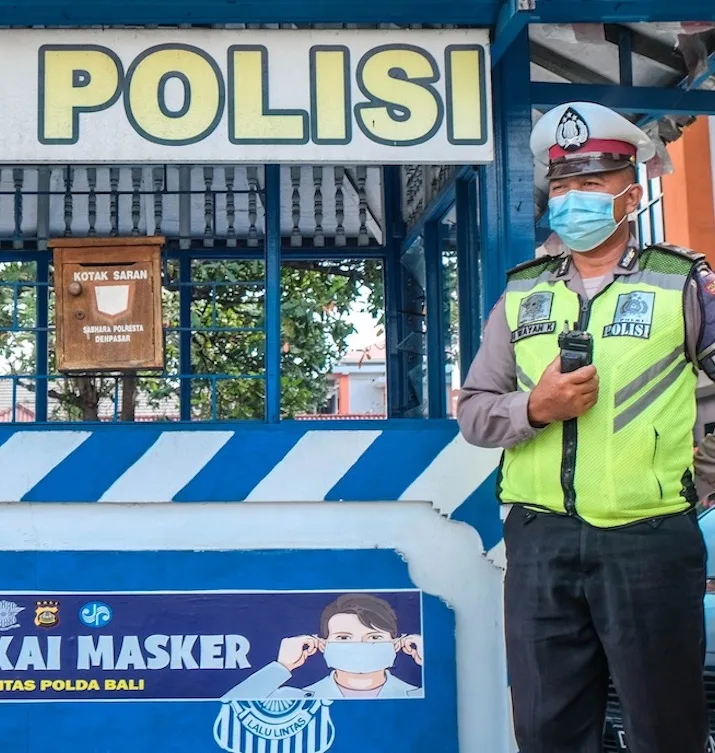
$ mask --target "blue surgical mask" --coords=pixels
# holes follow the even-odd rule
[[[551,228],[572,251],[579,252],[587,252],[599,246],[614,234],[617,229],[626,219],[627,215],[617,222],[614,215],[614,202],[631,188],[631,184],[619,194],[613,195],[608,193],[572,190],[563,195],[551,197],[549,201],[549,220]]]
[[[325,645],[324,656],[326,663],[330,668],[358,674],[364,674],[386,669],[392,667],[396,658],[395,648],[392,641],[378,641],[365,643],[344,641],[328,641]]]

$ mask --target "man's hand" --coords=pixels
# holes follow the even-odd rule
[[[560,355],[547,368],[538,383],[529,396],[528,405],[528,418],[532,425],[546,425],[553,422],[562,422],[580,416],[586,412],[596,403],[598,396],[598,376],[594,366],[590,365],[568,373],[561,373]]]
[[[285,667],[288,671],[292,672],[304,664],[309,657],[313,655],[319,650],[320,642],[316,636],[304,635],[303,636],[291,637],[282,640],[280,646],[277,661]]]

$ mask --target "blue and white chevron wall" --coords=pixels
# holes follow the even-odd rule
[[[417,714],[427,730],[441,730],[444,753],[513,753],[501,619],[501,592],[504,561],[501,521],[494,490],[500,451],[474,448],[461,439],[455,421],[383,421],[324,425],[318,422],[286,422],[281,424],[158,425],[7,426],[0,428],[0,556],[5,590],[84,592],[241,588],[273,590],[419,588],[456,621],[425,627],[430,645],[452,652],[439,673],[428,667],[429,698],[446,700],[458,717],[457,732],[440,711],[426,706]],[[0,730],[27,742],[28,753],[44,748],[47,729],[53,729],[61,748],[77,744],[75,719],[99,741],[107,733],[138,750],[215,751],[200,707],[181,707],[182,728],[173,726],[177,704],[64,704],[60,722],[53,704],[38,704],[36,726],[0,703]],[[372,711],[367,724],[352,713],[340,720],[340,740],[333,751],[347,753],[413,750],[403,731],[413,727],[381,703],[382,722]],[[352,725],[362,733],[373,724],[382,730],[379,742],[352,736]]]
[[[173,502],[181,503],[204,502],[430,501],[445,516],[469,523],[477,529],[487,552],[501,540],[501,524],[493,491],[500,451],[479,449],[467,444],[458,433],[455,421],[417,423],[409,422],[362,423],[360,427],[332,428],[302,422],[220,428],[188,428],[157,425],[102,426],[72,429],[4,427],[0,431],[0,502],[107,502],[130,503]]]

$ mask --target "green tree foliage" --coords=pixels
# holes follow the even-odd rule
[[[54,406],[52,420],[98,420],[101,401],[114,400],[120,420],[133,420],[138,397],[148,402],[159,413],[175,414],[178,409],[181,331],[180,296],[190,296],[191,380],[192,417],[199,420],[263,418],[264,408],[264,266],[262,261],[193,261],[191,286],[179,284],[177,265],[170,261],[165,267],[163,310],[165,333],[165,370],[163,374],[135,373],[122,376],[58,376],[49,380],[48,391]],[[285,416],[317,412],[324,403],[328,392],[328,374],[346,349],[346,339],[354,330],[350,315],[361,305],[379,320],[384,307],[382,269],[378,261],[354,260],[346,261],[285,261],[281,272],[282,340],[281,367],[282,411]],[[36,306],[35,263],[6,263],[0,266],[0,375],[19,375],[18,384],[34,392]],[[50,372],[54,374],[54,339],[50,334]],[[50,322],[54,319],[53,298],[50,294]]]

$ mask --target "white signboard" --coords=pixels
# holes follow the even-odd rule
[[[189,162],[306,163],[484,163],[493,159],[488,38],[483,30],[412,31],[194,30],[0,30],[0,139],[3,163]]]

